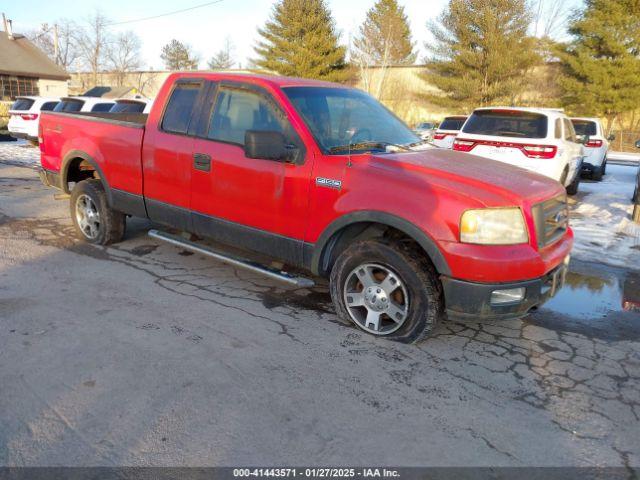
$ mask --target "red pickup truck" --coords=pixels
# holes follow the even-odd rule
[[[554,294],[563,282],[573,241],[564,189],[559,183],[531,172],[464,153],[438,149],[426,145],[402,122],[366,93],[340,85],[304,79],[221,73],[177,73],[169,76],[148,114],[44,112],[40,123],[41,177],[44,183],[70,194],[70,213],[80,238],[98,244],[117,242],[124,236],[126,216],[146,217],[154,222],[265,255],[330,279],[330,291],[339,317],[372,334],[409,342],[427,335],[445,315],[478,318],[513,318],[522,316]]]

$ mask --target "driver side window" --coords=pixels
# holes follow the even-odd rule
[[[284,134],[285,130],[281,117],[268,100],[261,95],[252,91],[235,88],[221,87],[217,95],[214,108],[209,123],[207,138],[213,140],[241,145],[245,144],[245,134],[246,130],[263,131],[276,131]]]

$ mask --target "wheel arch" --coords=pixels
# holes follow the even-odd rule
[[[358,211],[343,216],[332,222],[321,234],[314,246],[309,263],[312,272],[317,275],[327,275],[338,252],[352,240],[378,236],[379,232],[389,228],[397,230],[417,243],[431,261],[439,274],[450,275],[451,271],[442,253],[434,240],[427,234],[415,225],[407,220],[389,213],[377,211]]]
[[[66,193],[70,193],[69,186],[69,181],[76,181],[76,179],[70,179],[70,174],[75,174],[77,168],[83,163],[89,164],[97,175],[97,178],[95,174],[87,178],[94,178],[101,181],[105,191],[110,206],[112,203],[112,199],[111,190],[102,170],[95,159],[84,151],[78,150],[71,150],[63,159],[61,171],[61,184],[62,190]]]

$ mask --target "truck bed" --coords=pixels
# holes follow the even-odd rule
[[[130,113],[85,112],[43,112],[40,124],[40,134],[41,166],[47,171],[61,175],[81,159],[92,166],[111,188],[111,192],[121,192],[125,194],[142,195],[142,173],[141,152],[147,118],[147,114]]]

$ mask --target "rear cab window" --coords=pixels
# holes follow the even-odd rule
[[[466,117],[462,118],[463,117],[447,117],[442,122],[439,127],[440,130],[452,130],[459,131],[462,127],[465,121],[466,121]]]
[[[573,125],[576,135],[583,136],[587,135],[592,136],[597,136],[597,127],[596,122],[587,120],[574,120],[570,120]]]
[[[84,100],[74,99],[66,99],[61,101],[54,107],[53,112],[79,112],[82,108],[84,104]]]
[[[548,125],[548,116],[539,113],[516,110],[492,109],[490,110],[478,110],[473,113],[465,124],[462,131],[469,134],[522,138],[542,139],[547,137]]]
[[[168,133],[183,134],[187,134],[198,96],[202,86],[201,82],[175,83],[174,87],[165,109],[161,124],[161,130]]]
[[[33,105],[35,101],[33,99],[23,98],[18,98],[12,105],[9,110],[20,111],[28,111]]]

